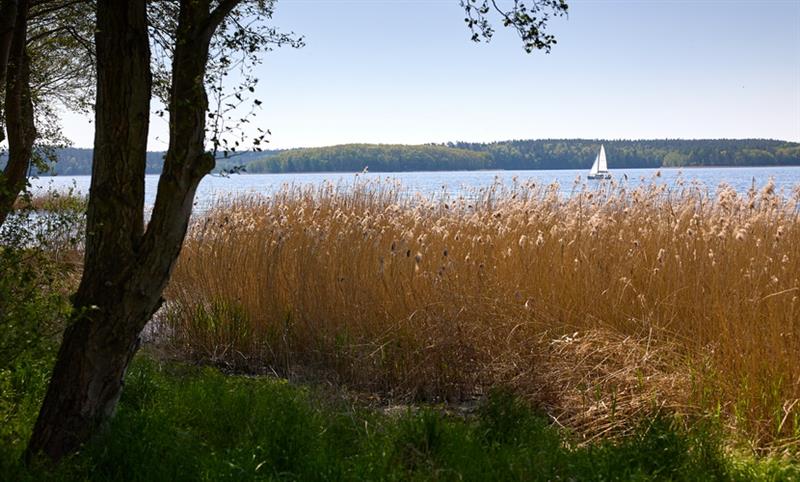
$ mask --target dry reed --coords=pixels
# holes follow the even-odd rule
[[[299,371],[321,373],[343,385],[395,397],[459,400],[480,395],[489,386],[506,383],[545,407],[555,419],[591,437],[616,430],[626,419],[647,410],[700,408],[714,411],[759,448],[800,441],[800,223],[797,218],[800,192],[778,193],[771,184],[743,195],[724,185],[713,194],[695,184],[627,186],[610,183],[591,189],[576,183],[570,196],[559,195],[560,187],[529,184],[497,185],[464,196],[404,196],[401,188],[389,182],[307,188],[288,186],[271,196],[246,196],[222,200],[192,226],[169,288],[166,327],[173,344],[195,356],[246,369],[266,366],[285,374]]]

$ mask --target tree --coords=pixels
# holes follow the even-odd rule
[[[162,303],[162,295],[186,234],[195,191],[200,180],[215,166],[214,151],[223,144],[213,131],[209,146],[206,141],[208,112],[207,77],[210,59],[225,64],[231,61],[227,54],[212,59],[209,54],[216,35],[226,31],[219,43],[224,51],[243,49],[250,52],[265,39],[252,36],[245,20],[254,14],[269,18],[274,0],[176,0],[170,20],[173,24],[171,41],[161,44],[171,60],[169,83],[162,85],[167,94],[170,138],[153,211],[146,230],[144,226],[144,175],[150,101],[154,86],[146,0],[97,0],[95,41],[97,65],[96,116],[93,169],[87,217],[87,232],[83,276],[73,300],[73,315],[65,332],[48,389],[25,456],[41,454],[55,461],[76,450],[104,424],[114,411],[122,389],[125,370],[139,346],[139,336],[146,323]],[[537,20],[520,14],[511,18],[510,23],[522,25]]]
[[[4,110],[0,115],[8,120],[6,128],[8,132],[9,152],[7,164],[0,177],[0,225],[2,225],[18,194],[24,186],[29,160],[32,154],[33,140],[36,135],[33,118],[33,110],[30,91],[30,63],[26,48],[28,12],[29,4],[28,0],[3,0],[0,6],[2,17],[0,28],[0,83],[5,89]]]
[[[0,118],[0,142],[4,141],[8,132],[8,159],[0,177],[0,226],[4,222],[19,194],[25,186],[31,163],[35,163],[41,170],[45,168],[53,147],[64,143],[53,106],[59,104],[85,110],[89,104],[88,99],[91,92],[93,64],[90,53],[82,38],[92,26],[85,16],[91,5],[85,0],[0,0]]]
[[[211,41],[240,2],[224,0],[213,6],[209,0],[180,0],[171,48],[171,81],[168,102],[170,142],[160,180],[154,209],[146,230],[144,226],[144,180],[148,127],[153,81],[146,1],[138,0],[123,2],[104,0],[97,2],[96,54],[97,62],[96,127],[92,178],[87,216],[87,232],[83,276],[73,301],[74,313],[65,332],[51,381],[29,445],[29,454],[42,452],[55,461],[78,448],[113,412],[121,392],[123,375],[137,349],[140,331],[162,302],[161,295],[179,252],[187,228],[195,191],[202,177],[214,167],[214,156],[205,146],[208,99],[205,84]],[[266,16],[271,12],[272,2],[256,2]]]

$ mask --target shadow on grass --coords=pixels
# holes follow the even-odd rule
[[[180,480],[597,480],[789,480],[800,475],[797,468],[784,463],[744,461],[725,455],[715,430],[702,424],[687,432],[665,417],[643,422],[634,435],[620,441],[573,448],[566,435],[506,391],[498,391],[489,396],[474,416],[457,417],[429,407],[394,415],[318,403],[310,391],[276,379],[227,376],[211,368],[199,369],[176,364],[162,364],[140,356],[130,368],[120,408],[108,432],[49,474],[40,467],[24,468],[17,462],[22,444],[2,444],[2,476],[15,480],[120,480],[143,481]],[[32,424],[35,410],[22,409],[3,417],[26,417],[17,424]]]

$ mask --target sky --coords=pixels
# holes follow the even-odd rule
[[[254,73],[260,79],[255,94],[263,102],[251,124],[272,131],[268,148],[311,147],[355,142],[416,144],[433,142],[555,138],[643,139],[650,138],[769,138],[800,141],[800,0],[569,0],[569,16],[552,20],[548,29],[559,41],[550,53],[525,53],[516,34],[495,22],[497,33],[491,43],[472,43],[458,0],[278,0],[272,24],[284,31],[304,35],[306,46],[300,49],[283,48],[267,53]],[[91,119],[73,114],[64,114],[64,131],[77,147],[90,147],[94,136]],[[161,118],[152,119],[149,149],[164,150],[167,144],[167,125]]]

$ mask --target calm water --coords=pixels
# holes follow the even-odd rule
[[[327,181],[344,185],[352,185],[357,179],[376,180],[386,178],[399,181],[406,192],[430,195],[441,192],[443,188],[456,195],[467,190],[489,186],[497,179],[510,185],[515,177],[520,182],[530,181],[547,184],[558,181],[564,194],[569,194],[577,178],[582,183],[598,182],[586,180],[587,170],[542,170],[538,171],[462,171],[440,172],[370,173],[357,175],[350,173],[257,174],[245,174],[228,177],[208,176],[200,183],[195,202],[201,209],[213,202],[216,198],[245,193],[271,193],[286,184],[303,185],[319,185]],[[752,168],[633,169],[613,171],[615,178],[620,180],[627,176],[627,184],[634,186],[641,182],[652,180],[658,171],[661,175],[656,182],[673,185],[680,176],[686,181],[696,180],[712,191],[723,182],[742,192],[750,188],[755,179],[756,186],[761,186],[773,179],[778,189],[783,188],[789,189],[800,184],[800,167],[759,167]],[[56,176],[33,179],[34,191],[40,191],[50,189],[65,190],[71,187],[82,193],[89,193],[90,176]],[[149,174],[146,178],[146,204],[151,207],[154,202],[158,176]]]

